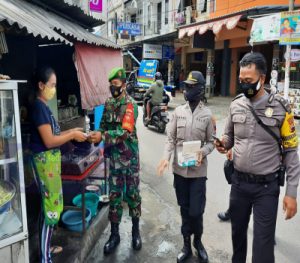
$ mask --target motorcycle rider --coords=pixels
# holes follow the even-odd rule
[[[160,72],[156,72],[155,75],[155,82],[153,83],[145,94],[144,97],[145,98],[148,96],[152,95],[150,99],[148,100],[146,108],[147,114],[146,121],[148,121],[150,120],[151,110],[153,107],[162,103],[163,103],[164,85],[163,81],[162,80],[162,75]]]

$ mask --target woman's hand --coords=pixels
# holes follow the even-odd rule
[[[102,138],[102,136],[101,132],[91,132],[88,137],[88,141],[91,143],[97,143],[101,142]]]
[[[73,139],[78,142],[83,142],[87,140],[87,135],[80,131],[72,131],[73,135]]]
[[[165,171],[166,168],[169,168],[169,161],[167,160],[161,160],[158,166],[157,170],[158,176],[162,176],[164,171]]]
[[[203,157],[203,155],[202,151],[198,151],[200,152],[197,152],[197,160],[196,165],[197,167],[201,166],[202,161]]]

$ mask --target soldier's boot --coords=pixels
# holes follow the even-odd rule
[[[198,257],[200,263],[207,263],[209,262],[208,257],[208,255],[201,241],[201,237],[196,235],[194,237],[193,245],[196,250]]]
[[[187,260],[192,254],[191,244],[191,240],[190,236],[185,236],[183,237],[184,241],[184,244],[182,249],[180,253],[178,254],[177,259],[177,263],[181,263]]]
[[[132,246],[134,250],[140,250],[142,247],[142,240],[140,235],[139,226],[139,218],[132,218]]]
[[[111,223],[111,234],[109,239],[106,243],[104,247],[104,254],[107,255],[111,254],[116,248],[119,245],[120,241],[119,228],[119,224],[117,223]]]

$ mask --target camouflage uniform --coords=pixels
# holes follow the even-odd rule
[[[127,202],[129,207],[130,216],[134,218],[139,218],[141,215],[141,198],[139,188],[139,156],[138,141],[135,124],[132,134],[122,128],[122,121],[128,104],[133,104],[134,108],[134,115],[135,123],[138,116],[138,110],[137,106],[131,98],[127,94],[119,100],[110,97],[106,102],[102,120],[100,126],[100,130],[105,147],[104,153],[105,157],[110,159],[110,175],[109,179],[110,191],[110,207],[109,218],[111,222],[120,224],[123,210],[122,203],[123,200]]]

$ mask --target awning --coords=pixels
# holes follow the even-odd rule
[[[80,43],[75,43],[75,64],[80,85],[80,89],[82,109],[86,109],[90,110],[99,105],[104,104],[106,99],[111,96],[109,89],[109,84],[107,76],[108,76],[111,69],[115,67],[121,67],[123,63],[122,60],[121,51],[119,50],[109,49],[101,47],[97,47]]]
[[[64,18],[26,1],[18,0],[0,0],[0,22],[6,22],[11,26],[17,25],[21,29],[26,29],[28,33],[36,37],[39,36],[45,39],[57,41],[72,45],[72,42],[83,42],[94,45],[120,49],[120,47],[112,42],[89,32],[79,25],[72,22]]]
[[[214,34],[218,34],[221,30],[224,25],[225,25],[228,30],[230,30],[236,27],[242,16],[243,15],[237,15],[235,16],[223,19],[210,22],[208,22],[196,25],[190,27],[182,28],[179,31],[179,39],[181,39],[186,35],[190,37],[191,36],[192,36],[198,31],[201,36],[209,30],[212,30]]]
[[[29,2],[36,3],[36,4],[41,6],[42,7],[47,7],[51,12],[51,8],[73,19],[77,22],[83,25],[83,26],[91,28],[104,24],[104,21],[93,16],[93,13],[90,12],[89,7],[89,2],[91,1],[73,0],[26,0]]]

